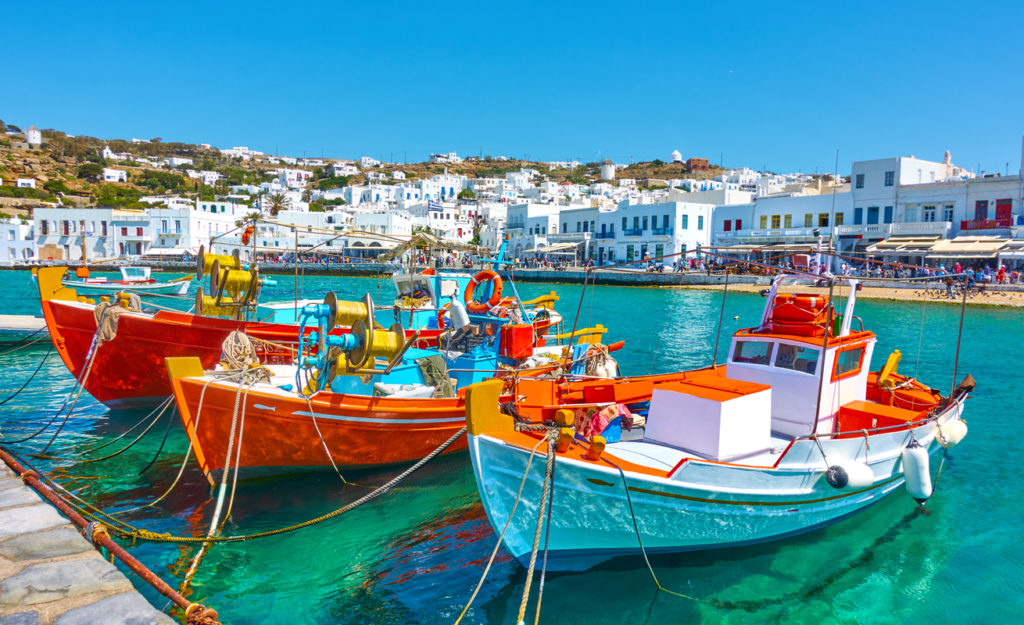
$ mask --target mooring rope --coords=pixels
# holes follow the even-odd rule
[[[164,433],[160,444],[156,452],[148,464],[135,475],[137,476],[141,476],[153,466],[162,452],[169,436],[173,422],[174,422],[175,412],[171,411],[168,415]]]
[[[339,470],[337,465],[334,460],[331,452],[319,428],[311,401],[311,396],[305,394],[305,399],[315,429],[329,461],[332,467],[345,486],[350,484]]]
[[[523,491],[531,465],[537,450],[547,437],[541,437],[529,453],[523,475],[514,501],[508,517],[499,534],[497,540],[479,581],[469,599],[453,625],[458,625],[472,605],[488,574],[501,546],[503,538],[510,524],[522,496]]]
[[[22,339],[13,346],[5,351],[0,352],[0,357],[17,351],[49,338],[49,336],[40,337],[34,340],[30,340],[43,331],[47,329],[45,325],[44,326],[34,331]]]
[[[44,355],[39,364],[29,378],[24,382],[20,388],[4,399],[0,401],[0,405],[3,405],[10,401],[20,394],[31,383],[42,368],[48,358],[52,354],[53,348],[52,341],[45,355]]]
[[[205,542],[220,543],[238,543],[288,533],[318,524],[337,517],[373,500],[388,491],[440,454],[466,433],[466,428],[462,427],[448,439],[423,458],[397,476],[378,488],[355,501],[331,512],[303,522],[289,526],[246,535],[204,537],[184,536],[175,536],[168,533],[158,533],[136,527],[114,518],[119,527],[109,528],[120,537],[133,540],[183,544],[197,544]],[[56,486],[68,494],[74,499],[83,503],[85,507],[95,510],[101,515],[108,515],[60,486]],[[83,512],[79,509],[79,513],[88,518],[96,518],[96,514],[89,512]]]
[[[82,452],[83,455],[87,455],[104,448],[120,440],[145,423],[158,411],[162,413],[167,403],[174,398],[168,397],[149,413],[144,417],[138,420],[136,424],[121,434],[111,440],[89,449]]]
[[[517,620],[517,625],[525,625],[524,620],[529,598],[537,556],[539,549],[540,539],[543,528],[551,478],[556,458],[554,440],[556,430],[550,429],[544,438],[548,442],[546,468],[542,488],[541,497],[538,508],[538,513],[534,537],[523,594],[520,605]],[[539,605],[538,607],[538,619],[539,617]]]

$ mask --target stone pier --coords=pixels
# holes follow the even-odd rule
[[[0,625],[173,625],[176,621],[156,609],[134,589],[127,577],[98,553],[76,530],[72,524],[0,462]]]

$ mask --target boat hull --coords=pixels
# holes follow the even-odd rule
[[[777,467],[758,467],[689,460],[662,477],[617,469],[611,461],[587,462],[558,455],[549,536],[542,536],[542,544],[548,544],[548,568],[555,570],[582,570],[617,556],[641,553],[638,531],[647,553],[667,553],[740,546],[776,540],[820,528],[854,515],[900,488],[904,482],[899,453],[910,440],[910,430],[872,436],[868,466],[874,471],[875,482],[867,488],[835,489],[824,479],[825,466],[813,441],[795,441]],[[481,498],[494,531],[499,533],[510,516],[531,451],[488,435],[470,436],[469,448]],[[502,540],[506,549],[519,560],[526,561],[531,553],[545,468],[544,444],[533,458],[523,493]],[[821,440],[831,458],[864,458],[864,440],[858,439]],[[926,423],[912,432],[919,442],[934,449],[935,423]],[[959,404],[942,417],[946,420],[959,417]]]
[[[365,468],[411,462],[421,459],[439,446],[465,425],[465,406],[462,397],[439,399],[413,399],[322,393],[308,401],[291,393],[269,387],[245,390],[237,384],[212,381],[204,378],[180,378],[173,381],[174,392],[181,417],[200,466],[212,484],[226,467],[238,467],[246,476],[329,469],[332,461],[340,469]],[[446,453],[466,448],[464,437],[448,448]],[[234,442],[229,461],[228,450],[229,440]]]

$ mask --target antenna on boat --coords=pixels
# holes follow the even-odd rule
[[[963,276],[964,282],[963,294],[961,306],[959,325],[953,371],[950,395],[951,399],[956,389],[957,382],[956,378],[958,369],[958,364],[962,335],[963,324],[965,315],[967,295],[969,290],[968,285],[966,280],[966,276]]]
[[[837,148],[835,162],[834,177],[832,181],[832,202],[831,213],[829,221],[829,252],[835,251],[835,214],[836,194],[837,188],[835,183],[838,176],[839,152]],[[833,268],[835,257],[829,256],[829,272],[834,274]]]
[[[819,359],[821,366],[821,370],[819,376],[816,400],[816,408],[814,418],[814,425],[812,431],[812,436],[816,436],[820,413],[822,389],[823,390],[829,334],[831,329],[832,317],[829,312],[835,309],[832,301],[833,291],[836,279],[835,276],[828,277],[829,285],[829,289],[828,298],[826,306],[825,326],[822,344],[822,350]]]
[[[725,279],[720,311],[720,316],[717,330],[712,364],[713,369],[717,367],[717,356],[719,348],[720,338],[724,315],[725,305],[729,282],[729,268],[726,264],[725,271]]]

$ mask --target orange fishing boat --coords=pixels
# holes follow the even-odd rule
[[[241,390],[237,384],[205,376],[196,359],[170,359],[167,366],[172,373],[172,386],[182,420],[195,452],[199,466],[213,484],[226,466],[245,468],[248,476],[327,468],[333,463],[340,469],[389,465],[415,461],[425,456],[461,429],[465,423],[464,396],[430,399],[330,393],[321,393],[308,399],[278,387],[287,385],[295,379],[286,373],[249,390]],[[464,437],[448,448],[446,453],[466,449]],[[237,442],[229,449],[228,441],[233,439]]]

